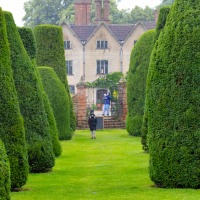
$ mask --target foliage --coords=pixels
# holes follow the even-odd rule
[[[66,75],[66,68],[64,51],[64,47],[62,29],[61,27],[52,25],[40,25],[36,27],[35,26],[34,32],[36,40],[36,49],[37,47],[36,61],[38,66],[47,66],[52,67],[61,81],[64,85],[66,89],[68,101],[67,102],[69,105],[69,109],[66,111],[70,113],[71,114],[66,113],[67,116],[70,116],[70,127],[68,128],[68,132],[70,128],[71,127],[74,132],[76,128],[76,120],[73,108],[72,100],[70,95],[68,83]]]
[[[200,2],[191,0],[176,0],[172,7],[168,16],[166,24],[157,41],[152,54],[147,83],[147,92],[146,101],[148,109],[148,134],[150,158],[150,177],[155,184],[161,187],[178,188],[199,188],[200,184],[200,173],[199,169],[200,163],[199,147],[200,139],[200,100],[200,58],[199,54],[200,50],[199,42],[200,34]]]
[[[126,128],[128,132],[130,135],[139,136],[141,135],[141,130],[144,111],[145,98],[146,82],[151,53],[153,48],[156,31],[154,30],[151,30],[147,31],[140,37],[135,46],[132,50],[130,59],[130,63],[127,80],[127,96],[128,112],[126,120]]]
[[[167,18],[168,15],[170,11],[170,7],[168,6],[164,6],[166,7],[162,7],[160,10],[159,16],[156,28],[156,32],[155,41],[158,39],[161,32],[165,25]],[[147,115],[148,107],[146,103],[145,104],[145,109],[143,119],[142,127],[141,132],[142,132],[141,137],[141,141],[143,150],[148,151],[148,142],[147,138],[148,128],[148,119]]]
[[[55,117],[58,130],[58,135],[60,140],[67,140],[71,139],[73,131],[69,128],[70,123],[69,114],[69,106],[67,94],[64,86],[56,74],[54,70],[50,67],[40,67],[38,68],[42,79],[43,85],[45,91],[48,96],[51,106],[53,110],[54,116]]]
[[[1,173],[0,180],[0,199],[3,200],[10,200],[10,190],[11,186],[10,177],[10,168],[9,159],[8,159],[4,145],[1,139],[0,140],[0,169]]]
[[[6,23],[4,15],[0,7],[0,39],[1,37],[0,46],[0,106],[0,138],[3,142],[5,146],[10,164],[11,188],[18,188],[22,187],[26,183],[28,176],[29,168],[28,166],[27,149],[25,137],[24,125],[22,116],[20,112],[19,103],[15,86],[13,78],[13,74],[11,66],[10,52],[8,39],[7,36]],[[3,179],[5,178],[5,186],[8,190],[9,185],[8,184],[8,177],[3,177],[2,175],[2,171],[0,170],[2,178]],[[7,165],[6,160],[5,163],[1,163],[0,166]],[[5,172],[6,176],[8,176],[8,172]],[[1,184],[0,189],[3,189]]]
[[[44,103],[44,107],[46,112],[50,130],[50,133],[52,141],[53,147],[53,151],[56,157],[60,156],[61,154],[61,147],[60,143],[58,139],[58,132],[56,122],[54,116],[53,111],[50,105],[49,100],[45,92],[42,84],[40,75],[38,72],[37,67],[35,62],[36,52],[36,45],[32,30],[29,28],[18,28],[19,33],[25,48],[29,56],[32,60],[32,62],[35,67],[36,72],[38,77],[38,81],[40,82],[41,89]]]
[[[112,93],[113,95],[114,90],[118,91],[118,83],[121,78],[123,75],[123,73],[121,72],[112,72],[114,73],[107,74],[105,77],[99,78],[92,82],[88,82],[86,83],[87,87],[92,88],[108,88],[111,94],[111,101],[115,101],[117,100],[113,97]]]
[[[67,11],[66,10],[73,2],[73,0],[28,0],[28,1],[24,3],[25,16],[23,17],[23,21],[25,21],[25,26],[34,27],[40,24],[51,24],[58,25],[60,21],[63,17],[63,14],[69,14],[65,12]]]
[[[144,9],[138,6],[134,6],[136,7],[132,9],[130,15],[131,13],[131,18],[129,22],[130,23],[137,23],[139,21],[152,21],[154,20],[153,9],[147,6]]]
[[[167,19],[167,17],[170,11],[171,6],[165,6],[161,8],[159,12],[159,16],[156,26],[156,40],[157,40],[160,34],[160,33],[164,27]]]
[[[28,54],[31,59],[35,59],[36,53],[36,48],[35,39],[33,34],[32,29],[28,28],[23,28],[25,27],[19,28],[18,26],[18,31],[19,33],[24,46]]]
[[[41,24],[45,24],[60,25],[64,22],[67,23],[74,24],[75,17],[74,4],[74,0],[30,0],[24,3],[25,15],[22,20],[25,22],[25,26],[34,27]],[[137,6],[131,10],[127,9],[119,10],[117,6],[119,0],[110,0],[110,14],[109,19],[110,17],[111,24],[116,24],[135,23],[139,21],[153,21],[154,19],[153,13],[153,9],[147,6],[143,10],[143,8]],[[94,23],[95,17],[95,0],[91,0],[91,22]]]
[[[35,68],[30,59],[24,47],[16,26],[15,25],[11,14],[7,12],[5,14],[6,19],[8,39],[11,53],[11,57],[14,80],[16,88],[19,101],[20,109],[21,113],[24,118],[24,123],[26,135],[26,139],[28,147],[28,159],[31,172],[44,172],[50,169],[54,166],[55,162],[55,157],[54,157],[49,125],[44,107],[44,105],[40,83],[37,76]]]
[[[163,0],[161,4],[156,7],[159,8],[166,6],[172,5],[174,2],[174,0]]]

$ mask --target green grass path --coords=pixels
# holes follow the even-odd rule
[[[184,189],[163,189],[152,187],[153,185],[148,175],[148,163],[149,155],[143,152],[141,147],[140,138],[129,136],[126,130],[109,130],[97,131],[97,140],[90,140],[90,134],[88,130],[83,131],[79,130],[75,134],[72,140],[61,142],[63,149],[62,155],[56,159],[56,165],[51,173],[31,174],[29,176],[28,182],[24,187],[24,192],[12,192],[11,196],[11,200],[94,200],[121,200],[125,199],[138,200],[170,200],[174,199],[179,200],[200,200],[200,190]]]

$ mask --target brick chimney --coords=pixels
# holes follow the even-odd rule
[[[95,0],[96,9],[95,22],[97,24],[101,23],[99,22],[105,22],[103,23],[109,24],[110,22],[109,18],[110,4],[110,0]]]
[[[90,20],[91,8],[91,4],[90,0],[77,0],[74,2],[75,12],[75,25],[89,25],[91,23]]]
[[[102,0],[95,0],[95,4],[96,8],[95,13],[95,23],[97,24],[102,21]]]
[[[104,11],[103,16],[103,21],[107,24],[111,23],[110,22],[109,18],[110,8],[110,0],[104,0],[103,7],[103,13]]]

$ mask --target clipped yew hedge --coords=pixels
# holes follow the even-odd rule
[[[62,28],[61,26],[49,25],[39,25],[34,28],[34,32],[36,40],[36,45],[37,49],[36,60],[38,66],[47,66],[52,67],[63,84],[65,85],[69,101],[69,105],[70,105],[69,109],[70,115],[70,126],[75,132],[76,126],[76,122],[75,115],[73,109],[73,105],[72,100],[70,95],[68,83],[66,75],[66,65],[64,51],[64,46]]]
[[[156,26],[156,40],[157,40],[160,34],[160,33],[164,27],[167,19],[167,17],[170,11],[171,6],[163,6],[165,7],[160,8],[158,20]]]
[[[14,74],[14,80],[16,88],[20,106],[20,110],[24,118],[24,122],[26,134],[26,138],[28,147],[28,157],[30,169],[31,172],[43,172],[47,171],[53,167],[55,163],[55,157],[53,151],[53,147],[51,138],[50,134],[50,130],[44,106],[43,98],[40,84],[36,71],[25,49],[12,16],[10,12],[5,12],[7,28],[8,37],[11,54],[12,67]]]
[[[142,147],[144,151],[148,151],[149,150],[148,143],[148,136],[147,138],[148,130],[148,118],[147,114],[148,108],[147,103],[145,103],[145,108],[143,118],[143,120],[141,132],[141,139]],[[164,27],[167,19],[167,17],[170,11],[171,6],[165,6],[160,9],[158,21],[156,27],[156,31],[155,42],[159,37],[160,33]],[[154,48],[156,48],[155,46]],[[157,43],[156,44],[157,46]]]
[[[130,64],[127,79],[127,94],[128,112],[126,120],[126,128],[129,134],[132,135],[137,136],[141,136],[141,130],[143,119],[145,101],[146,79],[147,76],[150,59],[151,53],[153,48],[155,35],[156,35],[156,31],[154,30],[149,30],[144,33],[137,42],[135,46],[132,50],[130,60]]]
[[[10,200],[10,191],[11,187],[10,176],[10,167],[9,162],[4,145],[1,139],[0,140],[0,173],[1,171],[0,180],[0,199],[3,200]]]
[[[56,157],[60,156],[62,151],[61,145],[59,140],[58,137],[58,131],[55,118],[53,112],[52,107],[51,109],[50,103],[48,97],[45,92],[43,87],[40,75],[37,68],[35,60],[36,54],[36,46],[35,39],[31,28],[22,28],[18,28],[19,33],[25,48],[35,67],[36,72],[39,80],[43,97],[45,111],[46,111],[47,116],[50,129],[50,133],[52,140],[53,147],[53,151]]]
[[[0,136],[5,146],[10,164],[10,168],[11,188],[20,188],[25,185],[28,177],[29,168],[28,163],[27,153],[27,149],[25,137],[24,125],[22,116],[20,112],[19,104],[13,78],[13,73],[11,67],[11,63],[9,46],[7,37],[6,24],[5,18],[3,13],[1,9],[0,10],[0,55],[1,53],[0,60]],[[2,179],[7,179],[1,172]],[[9,186],[5,185],[6,189]]]
[[[19,33],[24,46],[28,54],[31,59],[35,59],[36,55],[36,44],[32,29],[31,28],[23,27],[18,27],[18,31]]]
[[[64,86],[56,74],[54,70],[50,67],[38,67],[42,80],[44,89],[45,91],[48,96],[50,103],[54,113],[59,134],[59,139],[62,140],[67,140],[71,139],[73,131],[69,128],[70,121],[69,119],[69,115],[70,113],[68,112],[69,108],[68,97]]]
[[[154,181],[157,186],[173,188],[200,188],[200,172],[199,168],[200,164],[200,104],[200,47],[199,43],[200,37],[200,2],[192,0],[176,0],[171,9],[164,28],[160,35],[152,54],[147,83],[147,97],[146,99],[148,107],[148,130],[150,161],[150,168],[149,166],[151,180]]]

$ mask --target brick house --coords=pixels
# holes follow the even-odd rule
[[[65,47],[65,52],[67,73],[67,77],[71,93],[76,94],[77,90],[76,86],[80,81],[81,77],[86,82],[91,82],[109,73],[116,72],[121,72],[124,74],[128,72],[131,51],[138,39],[146,30],[155,28],[155,21],[147,22],[143,23],[139,22],[136,24],[110,24],[109,15],[109,10],[110,0],[95,0],[96,7],[95,18],[95,24],[91,24],[90,19],[91,4],[90,0],[76,0],[74,4],[75,10],[75,24],[62,24]],[[105,88],[94,88],[93,91],[88,91],[87,98],[88,96],[87,102],[97,102],[97,99],[100,98],[107,89]]]

